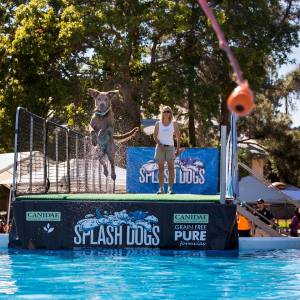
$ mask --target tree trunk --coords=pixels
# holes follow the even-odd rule
[[[130,72],[130,62],[132,61],[133,57],[133,49],[134,45],[137,41],[135,36],[134,36],[133,32],[135,32],[136,28],[132,29],[133,28],[129,29],[128,40],[128,44],[127,55],[126,59],[124,63],[123,71],[124,77],[124,82],[122,87],[125,103],[125,108],[129,117],[128,123],[132,124],[133,127],[140,127],[141,121],[140,119],[141,115],[140,106],[134,100],[134,87],[132,86]]]
[[[192,100],[192,96],[189,90],[188,96],[188,100],[189,116],[188,129],[189,127],[189,140],[192,147],[194,147],[196,146],[196,142],[195,125],[195,114],[194,105]]]
[[[228,128],[229,125],[230,124],[229,119],[230,113],[227,106],[227,99],[223,97],[222,96],[221,105],[221,112],[220,121],[220,125],[224,125],[227,126],[228,129],[229,127]]]
[[[133,94],[133,90],[131,86],[130,85],[126,85],[122,87],[122,91],[124,96],[125,104],[125,109],[130,119],[129,118],[128,123],[132,124],[132,126],[137,127],[139,127],[141,123],[140,116],[141,116],[141,112],[140,107],[134,100]]]

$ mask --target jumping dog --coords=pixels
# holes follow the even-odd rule
[[[106,155],[111,165],[111,177],[115,184],[116,179],[115,166],[115,141],[121,143],[126,141],[131,138],[136,134],[139,129],[137,127],[126,133],[125,134],[117,135],[114,134],[114,118],[112,110],[112,100],[119,95],[119,90],[114,90],[106,92],[100,92],[94,89],[89,88],[88,91],[89,95],[94,99],[95,103],[95,109],[90,121],[89,128],[91,136],[92,144],[98,148],[99,158],[100,163],[103,165],[104,173],[105,176],[108,176],[108,171],[107,167],[103,161],[104,156]]]

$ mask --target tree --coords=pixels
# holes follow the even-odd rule
[[[186,109],[189,122],[189,135],[191,144],[196,145],[196,133],[201,131],[201,127],[195,131],[195,124],[202,124],[206,133],[211,127],[211,120],[214,116],[222,124],[228,125],[229,114],[227,107],[227,100],[228,96],[235,86],[231,68],[224,54],[219,48],[215,35],[196,3],[192,4],[185,3],[188,10],[177,11],[176,17],[186,22],[178,22],[174,27],[174,31],[170,33],[170,42],[164,53],[169,59],[169,63],[158,69],[153,77],[153,89],[149,103],[157,105],[159,101],[166,102],[174,106],[178,105]],[[237,3],[232,1],[218,1],[213,8],[228,40],[244,71],[245,78],[249,80],[250,84],[254,91],[261,92],[268,82],[268,74],[271,64],[280,64],[286,61],[286,54],[292,46],[297,44],[299,40],[297,33],[299,28],[297,24],[299,8],[289,0],[286,5],[281,1],[245,1]]]
[[[76,96],[81,93],[81,86],[78,76],[80,65],[76,60],[76,53],[84,50],[81,45],[81,41],[84,31],[80,21],[80,12],[72,5],[64,1],[31,0],[17,2],[9,1],[1,6],[4,13],[4,22],[0,32],[2,57],[1,61],[0,102],[1,107],[0,116],[0,137],[3,142],[2,147],[6,149],[11,149],[14,117],[17,106],[23,106],[42,117],[46,117],[50,110],[60,111],[63,104],[73,101]]]
[[[8,1],[0,4],[1,17],[3,22],[0,28],[0,138],[6,142],[2,145],[6,149],[10,148],[15,109],[19,104],[42,116],[47,116],[51,111],[62,119],[66,119],[70,125],[84,126],[87,122],[92,102],[86,94],[87,87],[93,87],[100,90],[119,89],[124,99],[121,105],[117,108],[122,110],[124,128],[140,125],[141,109],[149,116],[157,113],[160,103],[170,104],[186,117],[191,145],[208,145],[210,140],[205,133],[211,129],[211,121],[214,117],[222,124],[228,124],[227,98],[235,85],[232,79],[232,71],[224,54],[219,48],[214,32],[195,0],[174,1],[168,0],[142,1],[136,0],[120,1],[29,0],[29,1]],[[298,43],[298,18],[299,6],[293,1],[273,1],[266,0],[237,2],[236,1],[211,1],[215,12],[251,86],[256,91],[267,85],[267,73],[271,65],[286,62],[286,54],[292,46]]]
[[[249,139],[255,139],[268,153],[268,161],[265,173],[266,177],[272,181],[281,181],[289,184],[300,185],[300,175],[299,171],[300,167],[300,159],[299,155],[300,145],[300,137],[299,132],[291,129],[291,121],[288,115],[275,109],[271,101],[262,94],[258,94],[257,97],[257,105],[253,114],[239,121],[239,132]]]

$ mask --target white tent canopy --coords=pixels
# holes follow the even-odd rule
[[[4,154],[0,154],[0,174],[1,174],[6,171],[12,168],[13,167],[14,159],[14,153],[2,153]],[[29,154],[28,155],[29,157]]]
[[[248,204],[255,203],[260,198],[264,199],[266,203],[275,204],[281,204],[289,202],[296,202],[300,204],[300,189],[293,186],[288,186],[283,190],[276,190],[278,189],[268,187],[256,178],[252,176],[246,176],[241,179],[239,183],[239,188],[240,194],[239,199],[243,202],[250,203]]]
[[[0,184],[3,185],[4,185],[9,188],[12,184],[13,175],[14,155],[14,153],[2,153],[4,154],[0,154]],[[29,153],[28,156],[29,158]]]
[[[14,157],[14,153],[5,153],[0,155],[0,185],[3,185],[9,188],[13,183],[13,173]],[[124,189],[126,188],[126,169],[116,167],[115,169],[117,177],[116,181],[116,185]],[[71,184],[76,183],[77,180],[83,180],[81,176],[76,172],[76,162],[73,158],[70,162],[70,176]],[[32,174],[32,179],[33,183],[38,185],[43,184],[44,180],[44,169],[36,169]],[[64,181],[67,175],[66,173],[65,162],[58,164],[58,181]],[[22,181],[18,183],[29,184],[30,180],[30,173],[22,175]],[[30,156],[28,151],[28,153],[22,153],[22,159],[18,159],[23,161],[28,160]],[[50,161],[50,165],[47,165],[51,168],[55,168],[56,166],[53,161]],[[98,176],[99,174],[95,172],[95,180],[99,180]],[[78,164],[83,164],[83,160],[78,160]],[[57,179],[50,177],[50,181],[54,181]],[[101,181],[105,181],[105,176],[102,176]],[[35,153],[36,156],[39,153]]]

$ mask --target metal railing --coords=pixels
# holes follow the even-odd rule
[[[266,218],[253,209],[250,206],[243,204],[243,206],[239,205],[237,205],[237,212],[245,217],[258,227],[262,229],[264,231],[269,235],[274,237],[278,237],[283,236],[277,224],[276,224],[272,221]],[[264,222],[267,221],[268,223]]]
[[[91,142],[90,137],[40,117],[30,112],[23,108],[19,107],[16,114],[14,167],[13,188],[13,192],[14,196],[27,194],[56,193],[99,193],[108,192],[111,187],[110,173],[106,178],[103,173],[103,168],[97,156],[97,152]],[[107,159],[104,163],[108,164]]]

